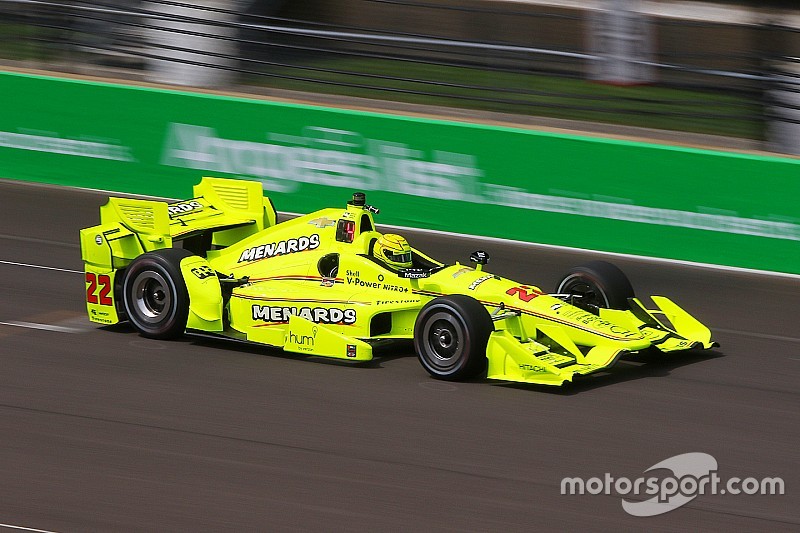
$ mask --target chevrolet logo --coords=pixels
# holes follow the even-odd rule
[[[330,219],[326,217],[322,217],[309,221],[309,224],[314,225],[319,228],[324,228],[335,225],[335,221]]]

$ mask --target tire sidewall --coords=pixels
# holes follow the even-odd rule
[[[493,326],[488,313],[482,305],[471,297],[460,295],[437,298],[428,303],[420,312],[415,323],[414,340],[415,350],[422,365],[433,377],[445,380],[459,380],[474,377],[486,368],[486,360],[485,349]],[[444,320],[457,327],[460,353],[452,365],[438,365],[429,345],[431,330],[437,320]]]
[[[569,270],[560,281],[556,289],[556,293],[568,293],[565,288],[571,281],[581,281],[593,286],[601,292],[604,307],[612,309],[628,309],[628,299],[635,296],[632,286],[628,278],[619,268],[612,264],[604,261],[594,261],[583,265],[577,266]]]
[[[168,249],[145,253],[138,257],[126,270],[122,293],[125,310],[129,321],[139,333],[146,337],[164,339],[177,337],[183,333],[186,327],[189,309],[189,300],[187,288],[180,269],[180,263],[183,258],[191,256],[190,252],[180,249]],[[149,322],[143,319],[140,311],[135,303],[134,284],[140,275],[148,272],[158,274],[166,283],[166,288],[170,293],[170,303],[169,308],[164,310],[167,316],[155,322]]]

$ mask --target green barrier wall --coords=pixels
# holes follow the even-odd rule
[[[0,72],[3,111],[0,115],[0,177],[171,197],[188,197],[192,185],[203,175],[242,177],[261,181],[279,211],[304,212],[343,203],[355,189],[368,192],[368,202],[382,208],[379,222],[543,243],[800,274],[800,160],[732,154],[478,125],[473,125],[245,99]]]

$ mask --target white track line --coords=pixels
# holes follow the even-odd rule
[[[0,528],[6,528],[19,530],[32,532],[37,533],[58,533],[54,531],[32,528],[21,526],[6,524],[0,524]]]
[[[57,271],[71,273],[79,274],[83,274],[85,272],[76,270],[47,266],[16,262],[0,260],[0,264],[5,264],[14,266],[18,266],[32,268]]]
[[[4,325],[7,326],[19,327],[31,329],[53,331],[63,333],[79,333],[83,331],[82,329],[73,327],[45,324],[20,321],[0,321],[0,326]]]
[[[719,332],[744,336],[767,339],[768,340],[773,340],[800,343],[800,338],[794,337],[766,334],[736,330],[732,330],[720,328],[713,328],[714,332]]]

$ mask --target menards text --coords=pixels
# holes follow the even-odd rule
[[[314,249],[318,247],[320,243],[319,234],[313,234],[309,236],[302,236],[298,238],[293,238],[273,243],[264,244],[243,250],[238,261],[239,263],[267,258],[271,257]]]
[[[351,325],[355,323],[357,318],[357,314],[355,309],[341,309],[333,307],[329,308],[317,307],[284,307],[252,305],[252,314],[253,320],[261,320],[266,322],[287,323],[291,315],[297,315],[307,320],[315,323],[330,324],[340,324]]]

